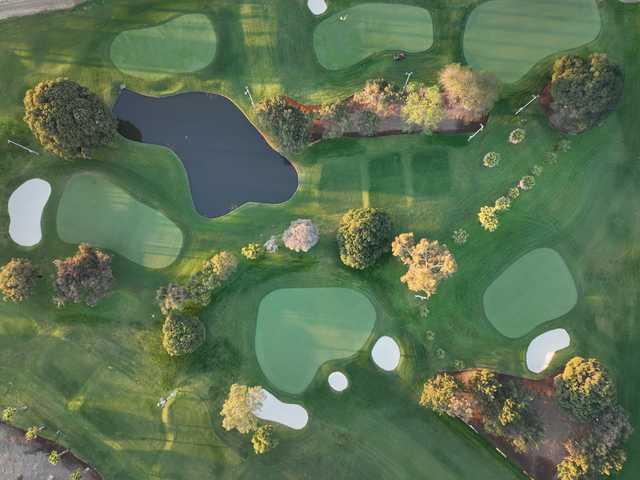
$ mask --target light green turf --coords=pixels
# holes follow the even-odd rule
[[[433,27],[430,13],[426,9],[407,5],[379,3],[379,4],[366,3],[346,9],[322,21],[314,31],[314,49],[321,65],[330,70],[337,70],[352,66],[372,55],[379,52],[400,50],[412,53],[425,51],[431,46],[433,39]],[[343,22],[340,17],[347,17]]]
[[[519,80],[533,65],[549,55],[581,46],[594,40],[600,31],[601,21],[595,0],[538,0],[534,1],[512,0],[490,0],[473,9],[468,19],[464,36],[464,54],[468,63],[473,67],[494,72],[502,82],[513,82]]]
[[[540,248],[527,253],[512,264],[492,282],[485,292],[483,299],[485,314],[500,333],[511,338],[517,338],[527,334],[537,326],[566,314],[576,305],[578,297],[575,282],[565,262],[557,252],[548,248]]]
[[[259,307],[256,331],[256,354],[260,365],[267,378],[279,389],[289,393],[296,394],[303,392],[313,379],[319,367],[329,360],[345,358],[354,354],[361,348],[370,334],[376,319],[376,313],[374,307],[365,295],[347,288],[289,288],[273,291],[262,300]]]
[[[162,24],[140,29],[128,30],[120,33],[114,40],[111,47],[111,58],[116,67],[126,74],[150,80],[167,75],[193,72],[203,69],[212,62],[215,56],[217,41],[215,30],[207,15],[197,14],[189,14],[177,17]]]
[[[85,242],[95,246],[110,249],[143,266],[156,269],[166,267],[172,264],[179,254],[183,243],[183,236],[181,230],[163,214],[139,202],[124,190],[110,182],[106,176],[92,173],[81,173],[73,176],[67,183],[58,208],[57,223],[58,234],[62,240],[71,243]]]

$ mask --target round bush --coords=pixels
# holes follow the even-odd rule
[[[203,323],[196,317],[184,314],[173,312],[166,317],[163,327],[163,346],[169,355],[174,356],[182,356],[196,351],[205,341],[205,328]]]
[[[392,237],[392,223],[389,216],[381,210],[373,208],[361,208],[350,210],[343,216],[337,234],[337,239],[341,261],[346,265],[354,269],[363,270],[373,265],[379,257],[389,250]]]
[[[488,168],[492,168],[496,167],[499,163],[501,157],[499,153],[495,152],[488,152],[483,158],[483,165]]]
[[[525,130],[521,128],[517,128],[510,133],[509,138],[509,142],[512,144],[518,144],[525,140],[526,134]]]

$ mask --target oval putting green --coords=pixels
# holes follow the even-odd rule
[[[503,82],[513,82],[519,80],[531,67],[544,58],[552,54],[581,46],[594,40],[599,34],[601,23],[599,12],[595,0],[539,0],[533,1],[511,0],[490,0],[473,9],[468,19],[464,36],[464,54],[467,61],[472,67],[492,72]]]
[[[523,336],[539,325],[568,313],[577,304],[577,292],[574,280],[563,259],[556,251],[546,248],[530,251],[508,267],[485,291],[483,299],[484,310],[488,319],[500,333],[510,338],[517,338]]]
[[[214,28],[208,17],[202,14],[187,14],[175,18],[162,24],[141,29],[130,30],[122,32],[115,38],[111,46],[111,58],[115,66],[125,74],[147,79],[153,79],[173,74],[188,73],[203,69],[213,61],[215,55],[217,41]]]
[[[358,63],[373,54],[384,51],[400,50],[412,53],[426,51],[433,43],[433,27],[430,13],[424,8],[400,4],[372,3],[365,3],[344,10],[322,21],[314,31],[313,44],[319,63],[330,71],[349,67]]]
[[[93,173],[81,173],[73,176],[67,183],[58,207],[57,218],[57,228],[59,237],[64,241],[70,243],[88,243],[93,246],[110,249],[134,262],[146,267],[155,269],[167,267],[177,258],[182,247],[183,237],[181,230],[161,213],[139,202],[124,190],[110,182],[106,176]]]
[[[255,345],[258,361],[266,377],[280,390],[294,394],[302,393],[311,382],[319,367],[326,361],[348,357],[356,353],[363,345],[372,331],[376,318],[375,308],[364,294],[345,288],[288,288],[273,291],[263,298],[259,306],[256,333]]]

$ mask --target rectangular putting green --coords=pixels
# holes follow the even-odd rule
[[[146,267],[155,269],[167,267],[176,259],[182,249],[183,237],[181,230],[161,213],[139,202],[127,192],[111,182],[106,176],[94,173],[82,173],[74,175],[68,182],[59,204],[57,215],[57,229],[61,240],[70,243],[89,243],[90,245],[110,249],[134,262]]]

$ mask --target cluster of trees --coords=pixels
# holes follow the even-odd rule
[[[578,439],[569,441],[565,445],[567,455],[557,467],[558,480],[574,480],[591,479],[600,476],[608,477],[614,473],[621,471],[626,460],[626,454],[623,445],[633,431],[626,411],[618,404],[616,386],[609,373],[598,360],[575,357],[566,364],[564,369],[554,380],[557,402],[579,421],[587,424],[591,427],[588,434]]]
[[[249,387],[241,384],[232,384],[220,412],[222,419],[222,426],[226,431],[235,430],[242,434],[246,434],[254,432],[251,441],[253,447],[256,454],[264,454],[276,447],[278,443],[278,441],[274,434],[272,426],[268,424],[260,425],[259,420],[253,413],[260,408],[264,400],[264,394],[260,386]]]
[[[42,81],[26,92],[24,99],[25,121],[44,149],[65,159],[90,158],[94,149],[112,142],[117,131],[117,123],[110,110],[99,97],[80,84],[65,78]]]
[[[261,101],[257,104],[255,110],[258,123],[269,135],[276,142],[276,147],[285,152],[294,152],[306,146],[309,140],[309,132],[310,118],[298,108],[290,104],[286,97],[278,96]]]
[[[337,240],[340,258],[343,264],[354,269],[363,270],[372,266],[384,253],[389,251],[392,234],[392,223],[388,214],[380,209],[370,208],[359,208],[349,210],[342,218],[337,233]]]
[[[623,74],[621,68],[610,62],[606,54],[600,53],[595,53],[586,58],[576,55],[566,55],[560,58],[554,63],[549,91],[552,98],[550,106],[555,124],[566,130],[573,132],[581,132],[598,124],[607,114],[613,110],[622,97],[623,91]]]
[[[408,266],[408,272],[401,277],[401,282],[406,284],[411,291],[424,293],[428,298],[435,293],[440,282],[454,274],[457,270],[457,264],[453,255],[445,244],[441,244],[436,240],[422,239],[416,244],[413,233],[404,233],[397,236],[391,244],[392,254],[400,259],[402,263]]]

